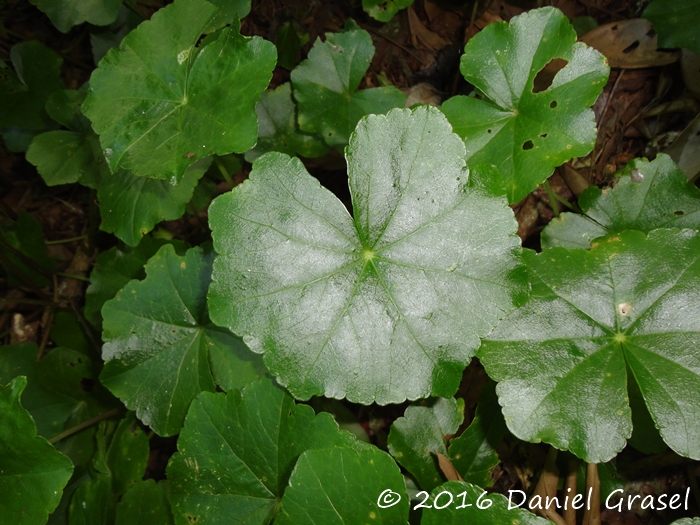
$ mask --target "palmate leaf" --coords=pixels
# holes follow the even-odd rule
[[[594,238],[621,232],[628,229],[648,232],[654,229],[674,227],[700,229],[700,190],[689,182],[667,154],[659,154],[655,160],[650,162],[645,159],[634,159],[618,174],[619,178],[612,189],[602,190],[596,186],[588,187],[579,197],[579,205],[583,211],[583,215],[566,212],[551,221],[542,232],[542,246],[546,248],[555,246],[588,248]]]
[[[238,338],[226,330],[212,325],[207,314],[206,293],[211,277],[212,252],[206,253],[200,248],[189,249],[183,258],[177,255],[172,245],[164,245],[146,265],[146,279],[129,283],[103,307],[103,356],[106,362],[100,378],[102,383],[124,402],[127,407],[136,411],[140,419],[161,435],[176,435],[182,426],[186,412],[193,398],[203,391],[214,391],[217,384],[227,389],[242,386],[265,372],[259,357],[252,354]]]
[[[528,251],[524,258],[531,275],[533,291],[529,302],[504,320],[484,342],[478,354],[490,377],[500,382],[497,392],[508,427],[517,437],[529,441],[545,441],[561,449],[569,450],[587,462],[600,463],[609,460],[623,448],[632,431],[627,382],[636,381],[649,411],[665,442],[680,455],[700,459],[700,409],[694,393],[700,392],[700,331],[697,320],[700,316],[700,234],[696,230],[654,230],[646,236],[643,232],[628,231],[599,243],[590,250],[552,248],[538,255]]]
[[[274,90],[269,90],[264,93],[256,107],[259,123],[259,134],[257,146],[245,153],[246,160],[252,162],[264,153],[270,151],[277,151],[291,155],[300,155],[304,157],[311,158],[322,156],[328,152],[328,148],[318,136],[312,134],[299,131],[296,126],[296,106],[292,98],[291,87],[290,83],[284,83]]]
[[[405,494],[404,480],[397,465],[388,454],[371,445],[354,447],[336,447],[317,450],[307,450],[299,458],[281,502],[281,510],[274,525],[365,525],[369,523],[381,523],[403,525],[407,523],[409,502]],[[401,496],[401,500],[395,505],[383,508],[378,505],[378,498],[388,490],[393,492],[393,497]]]
[[[265,364],[296,398],[307,399],[317,394],[364,403],[391,403],[431,396],[452,396],[479,342],[511,308],[520,289],[520,279],[510,273],[518,266],[519,245],[513,217],[503,198],[493,197],[476,184],[464,165],[462,144],[438,109],[422,106],[415,110],[394,110],[387,116],[369,116],[360,122],[347,151],[354,220],[340,202],[309,175],[298,160],[273,152],[257,159],[249,180],[213,201],[209,213],[217,254],[208,300],[212,320],[240,335],[255,352],[265,352]]]
[[[167,497],[168,481],[163,481],[157,483],[152,479],[141,481],[131,487],[116,507],[116,518],[115,525],[174,525],[173,517]]]
[[[36,426],[31,416],[20,404],[20,396],[27,383],[25,377],[21,376],[14,379],[6,386],[0,385],[0,490],[5,497],[0,498],[0,519],[1,523],[30,524],[45,524],[48,516],[59,503],[62,491],[71,476],[73,466],[68,458],[59,452],[43,438],[36,436]]]
[[[343,146],[348,143],[351,134],[360,119],[367,114],[382,114],[394,108],[404,107],[406,97],[401,91],[391,86],[357,90],[369,66],[375,51],[371,37],[366,31],[357,29],[339,33],[327,33],[325,43],[318,39],[308,54],[308,59],[299,64],[291,74],[294,91],[294,97],[298,105],[298,122],[301,130],[319,134],[329,146]]]
[[[509,202],[518,202],[550,176],[555,167],[572,158],[590,153],[597,135],[593,112],[590,108],[606,83],[609,71],[605,58],[594,49],[576,41],[576,32],[562,12],[554,8],[547,7],[530,11],[515,17],[508,23],[502,22],[491,24],[469,41],[461,60],[461,73],[483,95],[483,99],[461,96],[454,97],[445,102],[442,108],[456,132],[465,140],[468,165],[473,166],[484,163],[497,165]],[[535,80],[539,72],[555,57],[569,63],[555,75],[549,88],[535,93]]]
[[[652,22],[655,30],[658,34],[658,45],[662,48],[686,48],[700,55],[700,38],[697,31],[700,20],[700,13],[696,0],[654,0],[645,9],[642,16]]]
[[[86,22],[95,25],[102,26],[110,24],[116,19],[122,0],[30,0],[35,6],[46,14],[54,25],[62,32],[66,33],[74,26]]]
[[[428,504],[432,507],[423,511],[421,525],[461,525],[467,523],[471,525],[551,525],[551,522],[523,509],[517,508],[509,509],[508,500],[500,494],[486,494],[480,487],[461,481],[449,481],[432,491]],[[442,508],[450,499],[451,494],[453,503]],[[518,502],[517,496],[514,496],[514,504]],[[476,505],[478,501],[482,508]]]
[[[389,451],[403,467],[411,473],[423,490],[430,491],[442,483],[443,479],[435,453],[436,451],[444,456],[448,455],[445,441],[447,435],[456,433],[464,418],[464,399],[438,398],[407,407],[403,417],[398,418],[392,425],[388,440]]]
[[[257,136],[257,119],[254,106],[270,80],[276,57],[275,45],[258,37],[249,38],[240,35],[238,22],[220,32],[202,48],[194,48],[200,36],[214,24],[219,13],[218,7],[203,0],[178,0],[155,13],[151,20],[141,24],[124,38],[118,50],[114,49],[107,53],[91,76],[90,91],[83,108],[98,134],[111,171],[116,172],[119,168],[131,170],[135,175],[163,179],[176,183],[182,179],[186,168],[201,158],[215,154],[242,153],[254,146]]]
[[[169,495],[177,525],[195,522],[199,525],[223,523],[254,525],[268,523],[279,510],[279,501],[286,489],[290,476],[300,454],[307,450],[335,446],[353,446],[355,441],[351,434],[340,430],[330,414],[322,412],[315,416],[313,409],[306,405],[296,405],[292,397],[267,377],[247,385],[242,391],[234,390],[226,394],[203,393],[193,401],[178,441],[178,451],[170,461],[166,472],[171,485]]]
[[[179,183],[175,184],[169,181],[137,176],[127,170],[119,170],[114,173],[103,175],[97,189],[97,194],[102,219],[99,229],[113,234],[130,246],[137,246],[144,235],[151,231],[157,223],[166,220],[174,220],[182,217],[189,202],[198,183],[211,164],[211,158],[205,158],[187,167]]]

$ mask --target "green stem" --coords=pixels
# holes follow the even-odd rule
[[[214,156],[214,161],[216,164],[225,180],[228,184],[231,189],[234,185],[231,177],[223,163],[218,156]]]
[[[71,428],[70,428],[48,440],[52,444],[53,444],[103,420],[118,414],[121,410],[119,408],[115,408],[98,415]]]
[[[582,214],[583,212],[576,204],[568,202],[568,201],[564,199],[560,196],[558,194],[554,193],[554,197],[557,201],[561,203],[566,207],[575,212],[578,213]]]
[[[51,241],[45,241],[46,246],[47,245],[56,245],[68,243],[81,240],[88,238],[88,236],[86,235],[76,237],[70,238]]]
[[[553,191],[550,186],[548,180],[545,180],[543,184],[549,198],[551,208],[553,212],[555,217],[559,217],[559,210],[556,202],[558,202]]]
[[[56,272],[56,275],[63,277],[82,281],[86,282],[90,282],[90,279],[86,277],[78,275],[71,274],[63,272]]]

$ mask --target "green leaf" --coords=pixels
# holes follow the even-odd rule
[[[209,214],[217,254],[208,303],[213,322],[237,332],[255,352],[265,352],[265,365],[294,396],[303,400],[319,394],[364,403],[395,403],[430,396],[452,396],[480,340],[513,307],[521,282],[509,273],[518,265],[519,241],[514,235],[516,224],[504,200],[471,186],[463,158],[464,147],[438,109],[423,106],[415,110],[394,110],[387,116],[370,116],[360,123],[347,150],[354,219],[349,215],[343,204],[308,174],[299,160],[272,152],[256,160],[248,181],[213,201]]]
[[[164,244],[173,244],[178,255],[183,255],[185,251],[184,243],[176,241],[168,241],[145,236],[136,247],[114,247],[98,255],[93,269],[90,275],[90,284],[86,290],[85,299],[84,316],[92,325],[101,330],[102,322],[101,310],[105,302],[111,299],[132,279],[143,280],[146,276],[144,265]]]
[[[116,525],[174,525],[173,515],[167,498],[168,482],[163,480],[157,484],[152,478],[145,481],[141,481],[131,487],[116,507]]]
[[[39,287],[47,286],[50,282],[48,276],[55,270],[55,263],[49,256],[47,247],[43,238],[43,231],[41,225],[28,213],[23,211],[18,214],[17,220],[13,223],[0,224],[0,265],[7,273],[9,282],[11,286],[23,285],[27,287],[28,281]]]
[[[58,347],[67,347],[85,355],[90,356],[94,350],[87,337],[84,329],[81,325],[76,315],[73,311],[65,310],[60,310],[55,313],[53,325],[50,330],[50,340]]]
[[[257,145],[245,154],[246,161],[252,162],[265,152],[274,151],[285,153],[291,156],[298,155],[310,158],[322,156],[327,153],[328,149],[318,136],[298,131],[296,127],[296,107],[292,98],[290,83],[284,83],[274,90],[269,90],[265,92],[256,107],[259,125],[259,136]]]
[[[620,173],[613,189],[601,190],[595,186],[588,187],[579,198],[579,204],[585,215],[579,215],[567,212],[552,220],[542,232],[542,247],[547,248],[555,246],[589,248],[592,240],[598,237],[619,233],[627,229],[648,232],[654,229],[674,227],[700,229],[700,190],[690,183],[667,154],[659,154],[655,160],[650,162],[645,159],[633,159]]]
[[[298,60],[302,45],[299,33],[297,31],[297,24],[292,21],[286,21],[280,28],[277,33],[276,40],[276,45],[278,52],[278,65],[290,71],[298,64]],[[306,39],[308,42],[308,34],[306,34]]]
[[[343,146],[349,142],[350,135],[363,115],[385,113],[394,108],[404,107],[406,96],[395,87],[381,87],[356,91],[368,68],[375,51],[370,34],[363,30],[352,30],[341,33],[327,33],[325,43],[318,38],[308,55],[308,59],[300,63],[291,74],[295,98],[298,105],[298,122],[301,130],[319,134],[329,146]]]
[[[26,378],[21,376],[12,380],[7,387],[0,386],[0,493],[7,496],[0,499],[0,519],[3,523],[32,524],[45,524],[49,515],[59,503],[62,491],[71,476],[73,466],[68,458],[54,449],[45,439],[36,435],[36,426],[31,416],[20,404],[20,397],[27,383]]]
[[[211,22],[211,26],[217,28],[229,24],[235,20],[239,20],[245,17],[250,13],[251,7],[251,0],[208,0],[220,9],[215,19]]]
[[[396,459],[417,481],[422,489],[429,491],[440,485],[444,481],[434,453],[438,452],[444,456],[448,455],[446,444],[446,436],[456,433],[464,418],[464,399],[452,399],[436,398],[407,408],[403,417],[397,419],[392,425],[388,440],[388,449]]]
[[[382,22],[389,22],[393,17],[397,13],[402,9],[405,9],[413,4],[413,0],[363,0],[362,3],[363,9],[373,18]]]
[[[255,145],[257,134],[257,118],[254,111],[255,105],[270,79],[276,58],[275,45],[258,37],[244,37],[239,33],[239,22],[222,31],[218,38],[202,48],[194,48],[197,41],[215,19],[218,12],[217,7],[203,0],[178,0],[155,13],[151,20],[141,24],[124,38],[119,49],[107,53],[91,76],[89,94],[82,109],[99,136],[111,172],[127,168],[136,175],[168,180],[177,183],[183,178],[186,168],[201,158],[214,154],[241,153]]]
[[[368,446],[354,448],[338,447],[307,451],[302,454],[295,467],[282,500],[280,514],[275,520],[276,525],[363,525],[370,523],[407,524],[409,502],[405,495],[403,478],[396,464],[389,455],[373,446]],[[387,508],[378,507],[378,497],[387,490],[404,496],[398,504]]]
[[[90,41],[94,63],[97,65],[107,52],[113,48],[118,48],[123,38],[143,21],[143,18],[133,10],[124,5],[121,5],[118,12],[117,17],[109,26],[98,28],[91,28]]]
[[[102,174],[108,174],[98,138],[93,132],[89,122],[80,112],[80,107],[86,95],[84,90],[62,90],[52,93],[46,104],[46,109],[51,118],[70,129],[70,131],[63,130],[51,131],[35,136],[26,153],[27,160],[35,166],[48,186],[78,182],[95,190]]]
[[[432,506],[424,510],[420,525],[460,525],[466,523],[473,525],[551,525],[550,521],[536,516],[532,513],[520,508],[508,509],[509,505],[508,500],[500,494],[488,494],[481,488],[466,482],[458,481],[450,481],[432,491],[430,499],[427,504]],[[513,506],[519,501],[518,496],[513,495]],[[451,495],[452,503],[448,504]],[[437,504],[438,508],[432,507]]]
[[[671,525],[700,525],[700,518],[683,518],[673,522]]]
[[[654,29],[658,34],[658,46],[662,48],[686,48],[700,55],[700,39],[698,35],[697,28],[700,23],[700,14],[698,10],[697,0],[653,0],[646,8],[642,15],[653,23]]]
[[[479,399],[474,419],[469,426],[461,435],[450,442],[449,455],[452,464],[466,482],[485,488],[493,485],[492,471],[500,462],[497,450],[502,438],[507,434],[507,429],[495,391],[495,386],[494,382],[488,382],[484,388]]]
[[[632,431],[627,385],[627,366],[631,370],[649,411],[665,442],[680,455],[700,458],[700,407],[688,392],[700,392],[700,362],[697,351],[700,335],[696,321],[700,314],[700,233],[690,230],[656,230],[646,235],[640,232],[628,231],[599,244],[590,250],[552,248],[539,255],[527,251],[524,258],[530,271],[533,292],[529,302],[500,323],[480,348],[479,356],[490,377],[499,382],[498,393],[508,427],[519,438],[528,441],[545,441],[560,449],[569,450],[591,464],[608,461],[623,448]]]
[[[129,282],[112,300],[106,302],[103,308],[103,357],[106,361],[100,379],[129,409],[136,410],[140,419],[161,435],[173,435],[179,432],[191,401],[202,391],[215,391],[216,378],[226,386],[244,384],[264,373],[260,358],[250,353],[237,336],[211,324],[207,313],[206,292],[210,282],[213,253],[206,253],[200,248],[189,249],[183,258],[178,256],[171,245],[164,245],[146,264],[146,280]]]
[[[122,0],[29,0],[48,16],[51,21],[61,32],[66,33],[74,26],[86,22],[95,25],[102,26],[110,24],[116,19]]]
[[[242,391],[234,390],[226,394],[201,393],[192,403],[178,441],[178,452],[171,459],[166,472],[171,484],[169,496],[177,524],[187,524],[196,522],[200,525],[223,522],[248,525],[269,523],[273,517],[298,457],[306,450],[342,445],[352,446],[355,440],[348,432],[341,432],[330,414],[322,413],[315,415],[311,406],[295,405],[293,398],[267,377],[247,385]]]
[[[593,149],[597,134],[593,112],[589,107],[594,103],[607,81],[609,70],[605,58],[594,49],[576,41],[576,32],[562,12],[554,8],[547,7],[530,11],[511,19],[510,23],[502,22],[491,24],[468,41],[461,59],[461,72],[484,98],[457,96],[446,101],[442,107],[455,132],[465,140],[468,164],[497,163],[509,201],[516,204],[550,176],[555,167],[574,157],[586,155]],[[535,78],[552,59],[563,59],[569,63],[553,77],[549,88],[535,92]]]
[[[14,73],[4,64],[0,64],[0,99],[4,100],[0,108],[0,127],[8,127],[17,126],[27,130],[43,130],[50,126],[50,121],[45,110],[45,106],[48,96],[55,91],[66,89],[60,79],[60,71],[63,60],[54,52],[37,41],[32,40],[14,45],[11,50],[10,57],[14,69]]]
[[[211,158],[205,158],[187,168],[179,184],[174,184],[168,181],[136,176],[131,172],[122,170],[103,176],[97,188],[97,193],[102,220],[99,229],[113,234],[130,246],[137,246],[145,234],[152,230],[156,224],[162,221],[179,219],[185,212],[185,206],[189,202],[198,183],[211,164]]]

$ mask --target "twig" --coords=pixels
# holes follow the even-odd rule
[[[86,282],[90,282],[90,278],[79,275],[71,274],[64,272],[56,272],[56,275],[63,277],[72,279]]]
[[[618,13],[617,13],[606,8],[592,3],[588,0],[578,0],[580,3],[589,8],[595,9],[599,11],[615,17],[619,19],[623,19],[624,17]]]
[[[82,240],[88,238],[88,236],[86,235],[81,235],[81,236],[64,239],[55,240],[51,241],[45,241],[46,246],[47,245],[55,245],[64,244],[76,241]]]
[[[390,37],[383,35],[372,28],[368,26],[362,28],[394,45],[402,50],[420,63],[425,67],[432,65],[424,59],[419,57],[406,47]]]
[[[115,408],[98,415],[71,428],[64,431],[48,440],[51,445],[55,443],[103,420],[118,414],[121,409],[119,408]]]

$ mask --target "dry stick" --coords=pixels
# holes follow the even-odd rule
[[[83,330],[98,355],[101,353],[101,347],[100,343],[96,338],[93,332],[93,328],[91,326],[85,318],[82,311],[76,307],[74,302],[71,300],[70,305],[73,311],[76,316],[78,322],[81,326]]]
[[[595,9],[599,11],[615,17],[619,19],[623,19],[624,17],[618,13],[601,6],[594,4],[587,0],[578,0],[580,3],[589,8]]]
[[[568,503],[564,509],[563,517],[567,525],[576,525],[576,510],[572,504],[573,499],[576,495],[577,477],[577,461],[572,459],[568,464],[568,470],[565,482],[565,497],[569,497]]]
[[[597,124],[598,129],[602,124],[606,114],[609,108],[610,103],[622,77],[623,77],[625,71],[623,68],[618,75],[614,84],[609,94],[602,111],[599,122]],[[593,160],[592,167],[594,168],[597,163],[599,156],[602,154],[603,148],[596,154],[594,145],[594,150],[591,155],[591,157]]]
[[[44,241],[46,245],[56,245],[68,243],[81,240],[88,238],[88,236],[86,235],[82,235],[80,236],[71,238],[48,241]]]
[[[567,525],[562,516],[557,513],[556,509],[552,509],[550,505],[546,505],[548,497],[552,498],[556,497],[557,488],[559,477],[559,473],[556,467],[556,461],[558,450],[550,446],[544,466],[534,492],[533,497],[538,496],[546,502],[543,509],[541,504],[539,512],[557,525]]]
[[[371,27],[364,27],[364,29],[394,45],[402,50],[410,56],[420,63],[425,67],[432,65],[430,63],[416,55],[406,47],[390,37],[383,35],[379,33]]]
[[[582,525],[601,525],[600,508],[600,482],[596,463],[591,463],[587,464],[586,489],[586,497],[592,490],[592,496],[590,500],[590,505],[586,505],[583,518]]]
[[[122,410],[119,408],[115,408],[98,415],[71,428],[70,428],[48,440],[51,445],[82,430],[94,424],[118,414]]]

